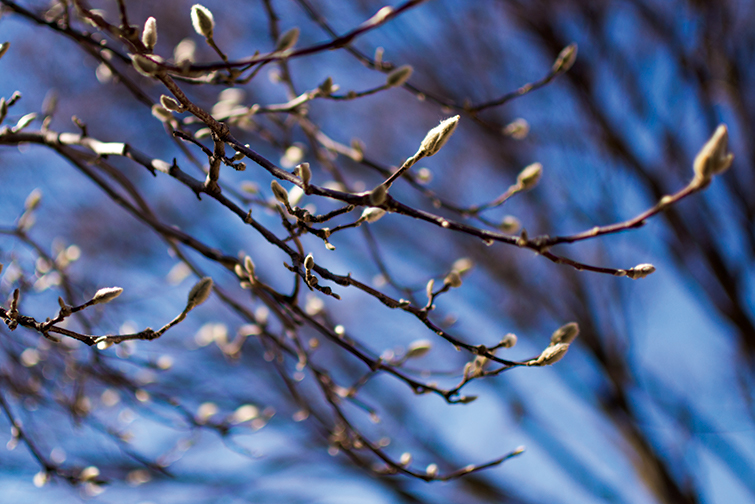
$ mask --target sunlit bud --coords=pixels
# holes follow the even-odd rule
[[[472,402],[476,400],[479,396],[473,395],[469,396],[462,396],[459,398],[459,402],[463,404],[467,404]]]
[[[437,465],[437,464],[432,463],[434,464],[429,464],[426,469],[426,472],[427,476],[434,477],[438,475],[439,469]]]
[[[27,197],[25,201],[24,206],[25,211],[33,211],[37,207],[41,200],[42,192],[39,188],[35,188]]]
[[[506,125],[503,130],[503,134],[511,137],[517,140],[521,140],[525,138],[528,134],[530,129],[529,123],[525,119],[519,118]]]
[[[552,67],[552,72],[555,73],[566,72],[571,68],[576,60],[577,54],[577,43],[572,43],[564,48],[559,54]]]
[[[721,124],[696,156],[693,167],[695,175],[694,181],[701,186],[706,186],[710,181],[713,176],[722,173],[729,168],[733,161],[733,154],[728,151],[728,130],[726,125]]]
[[[511,348],[515,346],[517,342],[517,337],[514,333],[509,333],[504,336],[504,338],[500,341],[499,346],[503,348]]]
[[[137,54],[133,54],[129,56],[131,57],[134,68],[140,73],[145,76],[150,77],[154,76],[159,70],[159,66],[154,60],[147,57],[143,55]],[[153,58],[157,58],[154,55]]]
[[[638,279],[643,278],[649,275],[655,271],[655,267],[651,264],[644,263],[636,266],[626,271],[626,276],[632,279]]]
[[[391,6],[384,6],[374,15],[365,23],[368,24],[377,24],[382,22],[390,15],[395,11]]]
[[[288,50],[295,46],[299,36],[300,31],[298,27],[296,27],[289,30],[282,34],[278,41],[276,45],[275,51],[280,52]]]
[[[462,284],[462,280],[459,272],[454,270],[447,275],[444,280],[444,284],[454,288],[459,288]]]
[[[435,154],[443,147],[455,130],[459,120],[460,116],[456,115],[443,121],[437,126],[429,131],[422,142],[418,152],[422,153],[426,156],[431,156]]]
[[[543,168],[541,163],[533,163],[524,168],[517,177],[517,184],[520,186],[522,190],[528,190],[534,187],[538,182],[542,175],[542,170]]]
[[[184,110],[183,106],[179,103],[173,98],[166,95],[161,95],[160,100],[162,107],[170,111],[181,112]]]
[[[46,471],[37,472],[33,478],[33,483],[35,487],[40,488],[44,486],[50,479],[49,475]]]
[[[410,65],[404,65],[397,68],[388,74],[386,84],[389,87],[396,87],[401,86],[408,81],[411,76],[413,72],[413,67]]]
[[[312,175],[309,163],[304,163],[298,164],[297,168],[297,172],[301,179],[304,186],[309,185]]]
[[[98,290],[92,299],[92,303],[95,304],[107,303],[111,301],[120,295],[123,291],[123,289],[119,287],[113,287],[109,288],[103,288]]]
[[[79,476],[80,480],[85,481],[90,481],[96,479],[100,474],[100,470],[95,466],[88,466],[82,470]]]
[[[246,275],[243,267],[239,264],[235,264],[234,267],[234,273],[240,278],[246,278],[247,275]]]
[[[305,258],[304,262],[304,266],[307,271],[309,271],[314,267],[315,263],[313,257],[313,256],[310,252]]]
[[[413,358],[418,358],[423,356],[431,350],[432,346],[431,341],[423,339],[412,342],[408,347],[405,357],[408,359]]]
[[[516,233],[521,227],[521,222],[515,217],[510,215],[506,215],[502,220],[498,227],[502,232],[510,234]]]
[[[452,270],[456,271],[460,274],[464,274],[473,268],[474,263],[471,259],[466,257],[463,257],[458,259],[454,262],[452,266]]]
[[[551,365],[556,362],[562,359],[568,350],[570,344],[566,343],[560,343],[548,346],[535,360],[529,362],[528,365],[537,366]]]
[[[361,219],[369,223],[375,222],[381,218],[385,215],[386,211],[380,208],[373,207],[369,207],[364,210],[362,214]]]
[[[163,107],[156,104],[152,106],[152,115],[159,120],[164,123],[170,122],[174,118],[170,111]]]
[[[37,117],[37,113],[30,113],[21,117],[13,128],[13,132],[17,132],[22,130],[26,127]]]
[[[552,335],[550,340],[552,345],[560,343],[565,343],[569,344],[576,338],[579,333],[579,327],[576,322],[572,322],[562,326],[555,331]]]
[[[273,192],[275,198],[281,203],[285,205],[289,204],[288,196],[288,192],[275,180],[271,181],[271,188]]]
[[[187,311],[192,309],[206,301],[210,294],[213,286],[213,280],[209,277],[205,277],[198,281],[191,290],[188,296],[188,300],[186,308]]]
[[[387,197],[387,190],[385,186],[381,184],[374,188],[369,194],[369,198],[370,204],[374,206],[378,206],[384,203]]]
[[[409,465],[412,461],[412,457],[411,453],[407,452],[404,452],[401,456],[399,460],[399,464],[404,467]]]
[[[426,294],[428,298],[428,300],[431,299],[434,288],[435,281],[434,279],[430,279],[427,284],[426,287]]]
[[[156,19],[153,17],[149,17],[146,21],[144,27],[142,37],[142,43],[148,50],[152,51],[156,45],[157,39],[157,34]]]
[[[250,256],[246,256],[244,259],[244,267],[249,276],[254,277],[255,267],[254,263]]]
[[[210,10],[199,4],[194,4],[191,9],[191,14],[192,24],[196,32],[208,39],[213,38],[214,19]]]
[[[9,48],[10,44],[10,42],[2,42],[4,43],[0,44],[0,58],[2,58]]]

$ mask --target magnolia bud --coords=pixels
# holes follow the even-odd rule
[[[445,144],[453,133],[458,123],[460,116],[456,115],[443,121],[437,126],[429,131],[422,142],[418,152],[427,156],[431,156],[437,153]]]
[[[432,348],[432,343],[428,340],[424,339],[412,342],[407,349],[405,356],[407,359],[414,358],[418,358],[423,356],[429,352]]]
[[[99,289],[91,300],[92,304],[96,304],[107,303],[111,301],[120,295],[123,291],[123,289],[119,287],[113,287],[109,288],[105,288]]]
[[[213,280],[209,277],[204,277],[192,288],[188,296],[188,300],[186,308],[187,311],[192,309],[206,301],[210,294],[213,286]]]
[[[184,110],[182,105],[172,98],[166,95],[161,95],[160,100],[162,107],[170,111],[181,112]]]
[[[404,65],[397,68],[391,72],[389,74],[386,81],[386,86],[391,87],[396,87],[401,86],[408,81],[411,76],[413,72],[413,67],[410,65]]]
[[[573,65],[577,56],[577,43],[572,43],[564,48],[559,54],[552,67],[552,72],[554,73],[567,72]]]
[[[288,196],[288,192],[274,179],[271,183],[271,188],[276,199],[281,203],[285,205],[289,204]]]
[[[192,24],[196,32],[208,39],[213,38],[214,19],[210,10],[199,4],[194,4],[191,9],[191,14]]]
[[[632,279],[638,279],[643,278],[649,275],[655,271],[655,267],[651,264],[645,263],[636,266],[626,271],[626,276]]]
[[[552,345],[560,343],[565,343],[569,344],[576,338],[579,333],[579,327],[576,322],[572,322],[562,326],[555,331],[552,335],[550,340]]]
[[[538,163],[533,163],[524,168],[517,177],[517,183],[521,188],[523,190],[528,190],[533,188],[538,182],[542,175],[542,164]]]
[[[313,256],[310,252],[305,258],[304,263],[305,270],[309,271],[313,268],[315,264],[314,261]]]
[[[149,17],[146,21],[144,27],[142,37],[142,43],[149,51],[153,50],[156,44],[157,40],[157,36],[156,19],[153,17]]]
[[[387,197],[387,190],[385,186],[381,184],[376,187],[369,194],[369,198],[370,204],[374,206],[378,206],[384,203]]]
[[[733,161],[733,154],[728,151],[728,130],[725,124],[720,124],[716,130],[697,155],[694,161],[693,167],[695,175],[694,182],[703,187],[707,185],[713,176],[722,173],[729,168]]]
[[[453,288],[459,288],[462,284],[462,280],[458,271],[452,271],[445,277],[444,282],[445,285],[448,285]]]
[[[365,221],[371,223],[375,222],[384,216],[386,212],[384,209],[373,207],[367,207],[363,212],[360,219]]]
[[[276,45],[275,52],[280,52],[285,51],[291,49],[295,45],[298,40],[300,29],[296,27],[289,30],[282,34],[278,41]]]
[[[309,185],[312,175],[309,163],[304,163],[298,164],[297,168],[297,172],[301,179],[304,186]]]

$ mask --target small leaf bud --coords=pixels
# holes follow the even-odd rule
[[[401,86],[408,81],[411,76],[413,72],[413,67],[410,65],[404,65],[397,68],[388,74],[386,81],[386,86],[391,87],[397,87]]]
[[[428,353],[432,349],[432,345],[430,341],[425,339],[412,342],[408,347],[405,356],[408,359],[421,357]]]
[[[281,203],[287,206],[289,203],[287,190],[280,185],[276,180],[271,181],[271,188],[276,199]]]
[[[157,34],[156,19],[153,17],[149,17],[146,21],[144,27],[142,37],[142,43],[149,51],[153,50],[156,44],[157,40]]]
[[[552,335],[550,340],[552,345],[560,343],[565,343],[569,344],[578,336],[579,332],[579,325],[575,322],[571,322],[558,328]]]
[[[186,307],[186,312],[205,302],[210,295],[213,285],[213,280],[209,277],[204,277],[193,286],[188,296],[188,301]]]
[[[566,72],[572,67],[576,60],[577,54],[577,43],[572,43],[562,49],[552,67],[552,72],[557,73]]]
[[[288,50],[295,46],[299,36],[300,31],[298,27],[294,27],[281,35],[276,45],[275,52],[280,52]]]
[[[529,123],[523,118],[518,118],[513,121],[504,127],[503,131],[502,131],[504,135],[509,136],[516,140],[522,140],[527,137],[530,129]]]
[[[123,289],[119,287],[112,287],[108,288],[103,288],[99,289],[91,300],[92,304],[96,304],[107,303],[111,301],[120,295],[123,291]]]
[[[39,188],[35,188],[27,197],[24,204],[24,208],[26,212],[33,211],[38,206],[41,200],[42,196],[42,192]]]
[[[208,39],[213,38],[214,19],[210,10],[199,4],[194,4],[191,9],[191,18],[193,27],[197,33]]]
[[[502,220],[498,227],[502,232],[509,234],[513,234],[517,232],[521,227],[521,222],[515,217],[510,215],[506,215]]]
[[[411,453],[407,452],[405,452],[400,456],[399,463],[400,465],[404,467],[408,466],[412,461],[412,457]]]
[[[427,156],[431,156],[437,153],[445,144],[453,133],[458,123],[460,116],[456,115],[443,121],[437,126],[429,131],[422,142],[418,152]]]
[[[432,293],[434,289],[435,280],[434,279],[430,279],[427,284],[426,287],[426,294],[429,301],[432,297]]]
[[[432,463],[427,466],[426,471],[427,476],[434,477],[438,475],[439,469],[437,464]]]
[[[520,186],[521,190],[530,190],[537,184],[542,175],[542,170],[543,168],[541,163],[533,163],[524,168],[517,177],[517,184]]]

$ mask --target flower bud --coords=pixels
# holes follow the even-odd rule
[[[145,76],[150,77],[154,76],[159,70],[159,66],[156,61],[147,57],[143,55],[137,54],[132,54],[131,57],[134,68],[140,73]]]
[[[559,73],[568,71],[573,65],[577,56],[577,43],[572,43],[564,48],[559,54],[552,67],[552,73]]]
[[[734,155],[728,151],[728,130],[725,124],[721,124],[696,156],[693,166],[695,177],[692,183],[696,183],[701,187],[707,186],[713,176],[722,173],[729,168],[732,163]]]
[[[205,302],[210,295],[213,285],[213,280],[209,277],[204,277],[199,282],[194,285],[189,294],[186,309],[188,311]]]
[[[161,95],[160,102],[163,108],[170,111],[183,112],[184,110],[183,106],[174,99],[166,95]]]
[[[448,285],[453,288],[459,288],[462,284],[462,280],[460,275],[458,271],[453,270],[445,277],[444,281],[444,285]]]
[[[304,264],[305,269],[308,271],[312,270],[315,264],[314,262],[313,255],[310,253],[305,257]]]
[[[517,183],[521,188],[521,190],[528,190],[533,188],[538,182],[542,175],[542,163],[533,163],[524,168],[517,177]]]
[[[533,366],[538,366],[551,365],[562,359],[568,350],[570,344],[566,343],[559,343],[554,345],[550,345],[535,359],[528,362],[528,365]]]
[[[276,45],[275,52],[280,52],[288,50],[295,46],[299,36],[300,31],[298,27],[296,27],[289,30],[282,34],[278,41]]]
[[[10,44],[10,42],[2,42],[4,43],[0,44],[0,59],[6,53],[9,48]]]
[[[453,133],[458,123],[460,116],[456,115],[443,121],[437,126],[429,131],[422,142],[418,153],[424,154],[426,156],[431,156],[437,153],[445,144]]]
[[[638,279],[643,278],[649,275],[655,271],[655,267],[651,264],[645,263],[644,264],[640,264],[626,271],[626,276],[632,279]]]
[[[213,38],[214,19],[210,10],[199,4],[194,4],[191,9],[191,14],[192,24],[196,32],[208,39]]]
[[[375,222],[384,216],[386,212],[384,209],[373,207],[367,207],[363,212],[360,219],[369,223]]]
[[[281,203],[285,205],[289,205],[288,193],[285,188],[284,188],[275,180],[271,181],[271,188],[276,199]]]
[[[405,356],[408,359],[421,357],[428,353],[432,348],[432,343],[428,340],[424,339],[412,342],[407,349]]]
[[[579,327],[576,322],[572,322],[562,326],[555,331],[552,335],[550,341],[551,341],[551,345],[555,345],[559,343],[570,343],[576,338],[579,333]]]
[[[309,163],[305,163],[298,164],[297,168],[297,172],[301,179],[304,186],[308,186],[311,180],[312,175]]]
[[[157,40],[157,36],[156,19],[153,17],[149,17],[146,21],[144,27],[142,37],[142,42],[145,47],[151,52],[154,48],[156,44]]]
[[[386,82],[386,86],[391,87],[397,87],[401,86],[408,81],[411,76],[413,72],[413,67],[410,65],[404,65],[397,68],[388,74]]]
[[[107,303],[111,301],[120,295],[123,291],[123,289],[119,287],[113,287],[109,288],[103,288],[98,290],[92,299],[92,304],[98,304]]]
[[[369,194],[369,201],[372,206],[378,206],[384,203],[386,199],[387,195],[387,190],[385,186],[381,184],[376,187]]]

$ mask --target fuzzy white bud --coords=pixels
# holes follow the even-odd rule
[[[541,163],[533,163],[524,168],[517,177],[517,183],[521,188],[523,190],[530,190],[537,184],[541,177],[543,168]]]
[[[578,48],[576,43],[572,43],[564,48],[559,54],[552,67],[552,72],[557,73],[566,72],[572,67],[576,60]]]
[[[408,359],[421,357],[428,353],[432,348],[432,343],[428,340],[424,339],[412,342],[408,347],[405,356]]]
[[[455,130],[459,120],[460,116],[456,115],[443,121],[437,126],[429,131],[422,142],[418,153],[424,154],[426,156],[431,156],[435,154],[443,147]]]
[[[153,17],[149,17],[146,21],[144,27],[142,37],[142,43],[149,51],[153,50],[157,42],[157,34],[156,19]]]
[[[295,46],[299,36],[300,31],[298,26],[287,31],[281,35],[276,45],[275,52],[282,52],[290,49]]]
[[[111,301],[120,295],[123,291],[123,289],[119,287],[112,287],[108,288],[103,288],[98,290],[92,299],[92,304],[98,304],[107,303]]]
[[[184,111],[183,106],[177,101],[173,98],[166,95],[161,95],[160,102],[163,108],[172,111],[179,112],[179,113]]]
[[[550,341],[551,341],[551,345],[555,345],[559,343],[565,343],[569,344],[578,336],[579,332],[579,325],[575,322],[571,322],[558,328],[552,335]]]
[[[289,204],[288,194],[287,190],[280,185],[275,179],[271,183],[271,188],[276,199],[281,203],[285,205]]]
[[[693,182],[702,187],[707,186],[713,176],[722,173],[728,169],[733,161],[733,154],[728,151],[728,130],[726,124],[721,124],[696,156],[693,166],[695,177]]]
[[[296,168],[297,172],[301,179],[304,186],[308,186],[311,180],[312,174],[309,163],[305,162],[300,164]]]
[[[197,33],[208,39],[213,38],[214,23],[214,19],[210,10],[199,4],[194,4],[191,9],[191,18],[193,27]]]
[[[626,271],[626,276],[632,279],[638,279],[643,278],[653,273],[656,268],[652,264],[644,263],[645,264],[640,264]]]
[[[365,221],[371,223],[375,222],[384,216],[386,212],[384,209],[373,207],[367,207],[363,212],[360,219]]]
[[[204,277],[193,286],[188,296],[188,301],[186,307],[186,312],[205,302],[210,295],[213,285],[213,280],[209,277]]]

